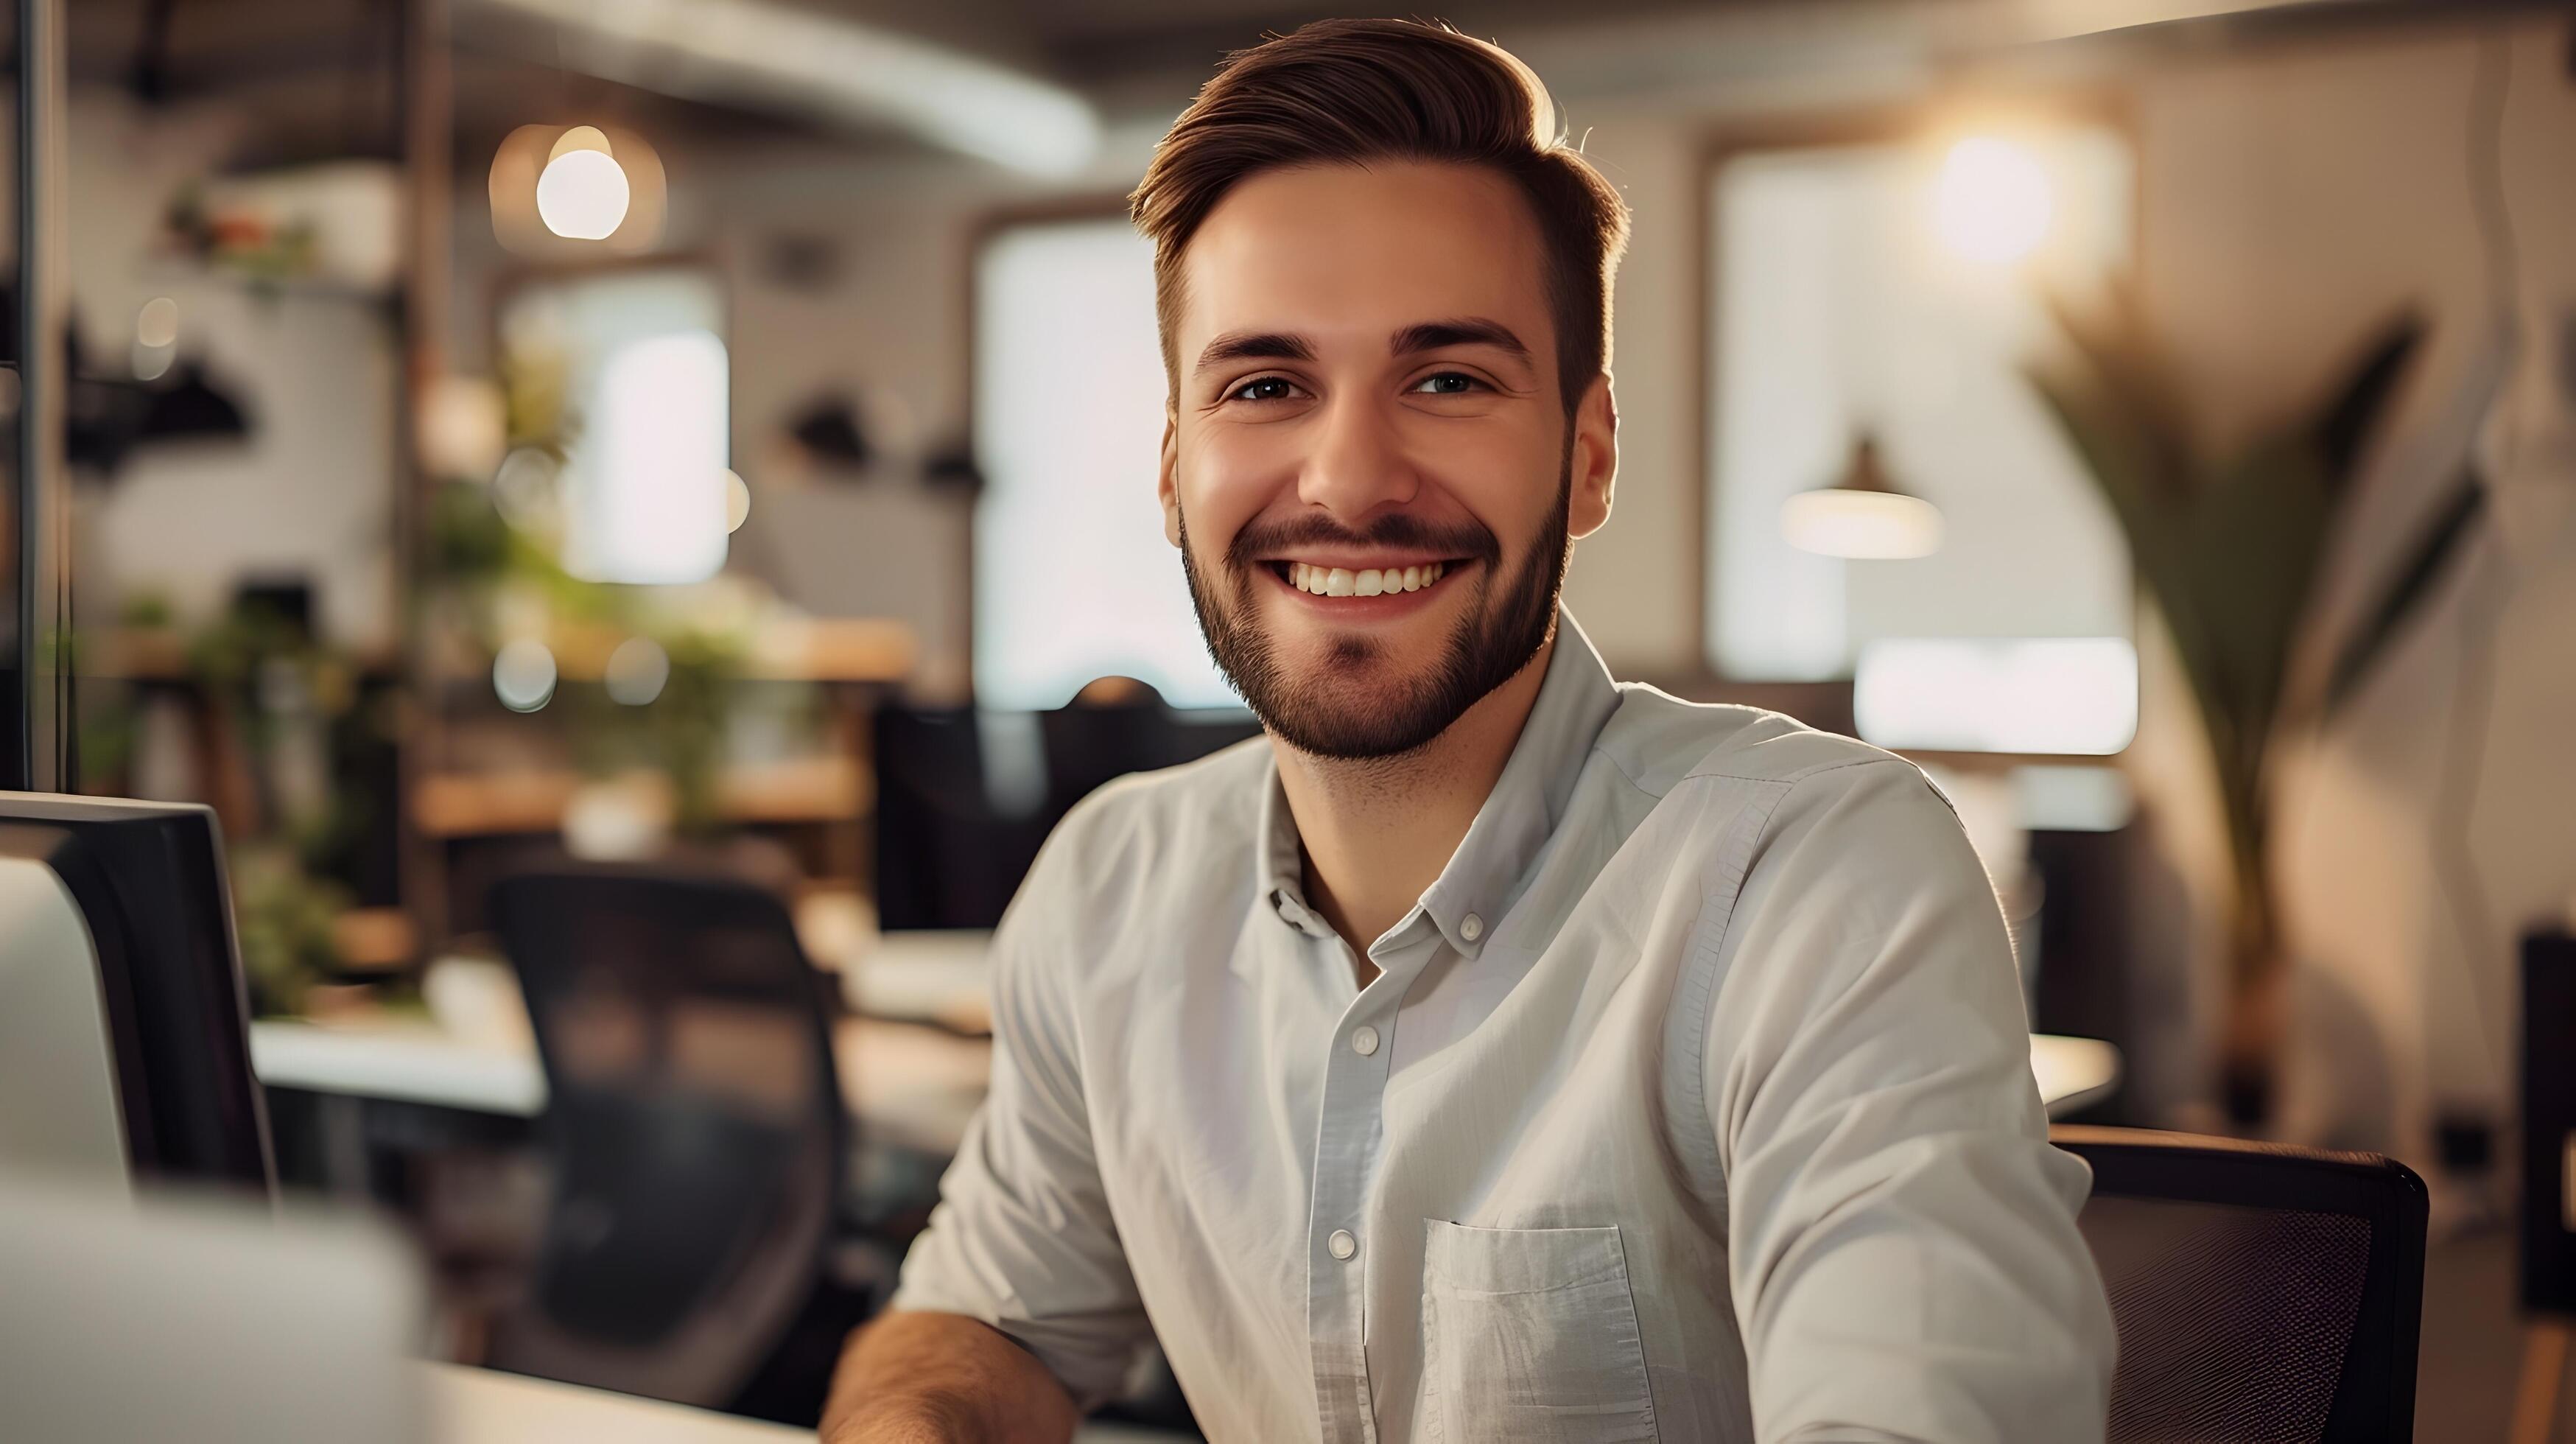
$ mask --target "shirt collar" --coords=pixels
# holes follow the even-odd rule
[[[1526,877],[1566,810],[1587,755],[1619,703],[1618,689],[1603,661],[1569,613],[1559,606],[1554,647],[1541,686],[1505,767],[1451,859],[1419,902],[1422,911],[1461,955],[1475,956],[1519,893]],[[1259,888],[1285,921],[1316,937],[1330,936],[1331,929],[1303,900],[1300,840],[1273,761],[1266,772],[1257,861]]]

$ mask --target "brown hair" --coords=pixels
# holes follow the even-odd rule
[[[1177,397],[1176,323],[1182,300],[1181,257],[1195,232],[1231,187],[1263,171],[1316,164],[1362,164],[1379,158],[1489,166],[1514,182],[1527,199],[1541,233],[1563,401],[1569,416],[1610,355],[1611,281],[1626,239],[1629,212],[1616,191],[1561,133],[1554,104],[1535,73],[1503,49],[1436,23],[1365,19],[1318,21],[1233,54],[1164,137],[1130,203],[1132,220],[1156,246],[1157,309],[1167,376]]]

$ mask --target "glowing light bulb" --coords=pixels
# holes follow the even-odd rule
[[[624,171],[604,149],[563,149],[548,162],[537,181],[537,208],[541,220],[554,234],[572,239],[599,240],[610,236],[624,220],[630,204],[630,187]]]
[[[2053,197],[2043,166],[2026,146],[1993,137],[1971,137],[1957,142],[1947,154],[1936,186],[1935,223],[1942,240],[1960,255],[1988,264],[2006,264],[2026,258],[2045,237],[2053,212]]]

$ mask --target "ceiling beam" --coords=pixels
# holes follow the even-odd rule
[[[695,100],[804,115],[863,128],[896,128],[937,146],[1034,176],[1065,177],[1080,172],[1099,150],[1100,121],[1090,102],[1072,90],[961,51],[882,27],[760,0],[466,0],[461,17],[505,22],[495,29],[541,45],[545,56],[595,76]]]

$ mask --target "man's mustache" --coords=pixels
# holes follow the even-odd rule
[[[1227,565],[1239,570],[1304,547],[1380,548],[1427,552],[1444,557],[1480,560],[1490,564],[1500,562],[1500,545],[1488,528],[1472,523],[1436,525],[1402,512],[1383,516],[1363,529],[1352,530],[1317,514],[1271,524],[1250,524],[1236,534],[1226,550]]]

